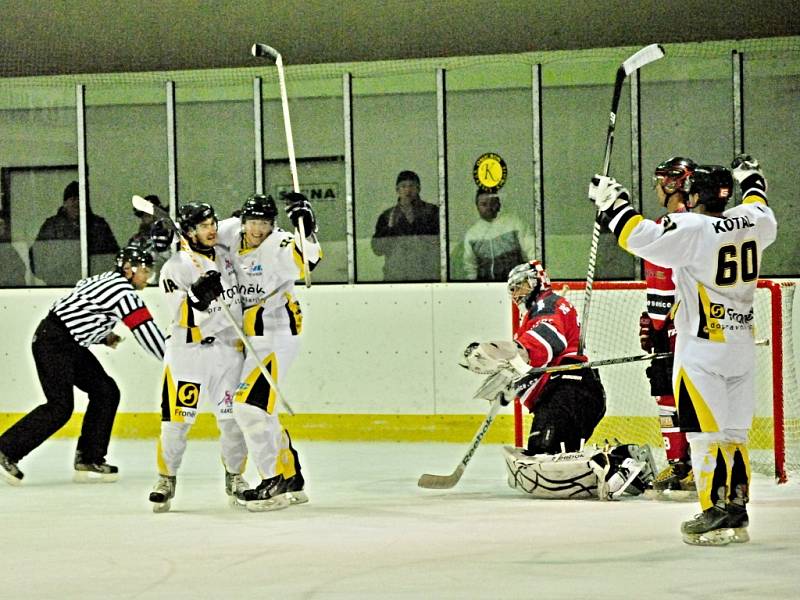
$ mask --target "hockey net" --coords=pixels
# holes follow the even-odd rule
[[[752,470],[774,476],[781,482],[786,481],[789,474],[800,472],[800,394],[798,390],[793,330],[793,307],[796,283],[759,280],[754,303],[756,347],[756,410],[749,442]],[[657,459],[662,465],[667,461],[660,432],[656,403],[649,391],[649,384],[645,374],[648,362],[632,362],[601,367],[601,377],[607,393],[607,412],[590,441],[599,444],[616,439],[625,443],[649,444],[654,448]],[[593,286],[589,327],[586,336],[586,351],[591,361],[631,356],[642,354],[638,336],[639,317],[645,306],[645,284],[641,282],[595,282]],[[559,294],[566,285],[566,295],[581,315],[585,292],[585,282],[554,282],[554,290]],[[517,402],[515,409],[515,443],[521,447],[530,425],[530,415],[524,415]],[[515,310],[512,318],[515,329],[518,322]]]

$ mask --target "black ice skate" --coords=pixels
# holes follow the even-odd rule
[[[174,497],[176,485],[176,476],[159,475],[159,478],[149,496],[149,501],[153,503],[153,512],[158,513],[170,511],[170,500]]]
[[[691,545],[714,546],[726,545],[732,542],[735,534],[731,527],[727,510],[718,506],[714,506],[696,515],[691,519],[682,523],[681,530],[684,542]]]
[[[268,479],[264,479],[255,489],[246,490],[243,495],[248,510],[254,512],[259,512],[276,510],[288,507],[290,503],[286,490],[286,481],[281,474]]]
[[[749,525],[749,520],[746,507],[733,502],[726,505],[727,521],[727,526],[733,530],[733,537],[730,542],[737,543],[747,543],[750,539],[747,529]]]
[[[226,469],[225,476],[225,491],[229,498],[229,502],[231,506],[245,506],[244,493],[250,487],[248,483],[241,474],[229,473]]]
[[[298,469],[295,475],[285,480],[287,496],[291,504],[298,504],[307,503],[309,500],[307,495],[304,490],[304,479],[300,471]]]
[[[72,480],[78,483],[107,483],[116,482],[119,477],[118,467],[106,463],[105,459],[89,460],[85,459],[80,451],[76,451],[74,466],[75,472]]]
[[[4,453],[0,452],[0,476],[10,484],[16,486],[21,485],[24,475],[17,466],[17,464],[9,459]]]

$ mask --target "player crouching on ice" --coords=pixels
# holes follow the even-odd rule
[[[624,445],[604,449],[584,445],[605,413],[605,392],[596,369],[579,367],[588,357],[578,354],[580,331],[576,309],[567,299],[553,292],[547,272],[537,259],[517,266],[509,272],[508,289],[512,300],[520,309],[520,323],[513,341],[473,343],[466,348],[461,365],[473,372],[490,375],[475,396],[493,401],[500,396],[501,403],[507,404],[518,394],[522,402],[534,415],[526,449],[505,447],[505,458],[510,486],[538,498],[578,498],[597,497],[603,500],[619,497],[624,492],[635,495],[642,493],[654,474],[654,463],[648,446]],[[550,373],[535,368],[575,364],[575,369]]]

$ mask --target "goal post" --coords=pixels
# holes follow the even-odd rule
[[[796,282],[763,279],[758,282],[754,303],[755,337],[760,342],[756,350],[756,408],[749,443],[753,471],[775,476],[780,483],[786,481],[789,473],[800,471],[800,390],[798,390],[793,329],[793,310]],[[666,463],[655,399],[651,396],[645,370],[648,364],[639,362],[601,367],[601,377],[607,393],[607,412],[590,441],[599,444],[616,439],[624,443],[646,443],[663,450],[655,453],[660,464]],[[646,284],[639,281],[603,281],[594,283],[591,320],[586,335],[586,352],[592,361],[639,354],[639,317],[646,305]],[[566,295],[582,317],[583,289],[585,282],[553,282],[553,288],[558,294],[566,287]],[[515,445],[523,446],[530,418],[516,401],[514,408]],[[519,320],[516,307],[512,305],[512,327],[515,331]]]

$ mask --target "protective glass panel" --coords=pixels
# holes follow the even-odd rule
[[[74,199],[64,203],[65,189],[71,181],[78,179],[77,167],[76,100],[75,85],[44,85],[4,82],[0,87],[0,152],[2,167],[2,196],[0,200],[0,286],[8,287],[28,285],[51,286],[72,286],[80,276],[80,248],[77,206]]]
[[[89,260],[90,274],[111,270],[114,266],[115,248],[133,243],[148,245],[150,237],[151,215],[132,210],[131,199],[134,194],[145,197],[168,210],[169,200],[168,183],[166,89],[162,84],[134,84],[94,84],[86,88],[86,113],[87,157],[90,183]],[[168,257],[168,253],[157,254],[151,283],[157,283],[159,268]]]
[[[587,191],[591,175],[602,170],[615,75],[621,60],[587,56],[583,58],[545,64],[542,71],[542,106],[545,245],[546,266],[551,277],[558,279],[582,279],[586,277],[595,210],[587,198]],[[617,113],[614,148],[609,173],[624,180],[630,178],[630,107],[628,86],[626,82]],[[633,277],[634,259],[617,250],[611,235],[602,235],[597,255],[595,278],[612,278]]]
[[[301,191],[310,199],[318,226],[318,235],[325,257],[311,275],[314,283],[347,282],[346,203],[342,93],[342,79],[287,82],[288,108],[296,158],[298,182]],[[281,192],[294,189],[289,162],[283,110],[277,81],[266,81],[262,83],[263,104],[264,166],[264,193],[272,195],[279,209],[277,223],[282,229],[291,230],[295,229],[283,211]]]
[[[800,55],[786,51],[781,53],[762,51],[744,55],[745,150],[761,162],[768,184],[770,206],[775,212],[779,225],[779,232],[776,242],[765,251],[760,271],[761,276],[797,277],[800,273],[797,247],[800,234],[800,203],[797,192],[797,158],[800,154],[800,93]]]
[[[255,191],[253,130],[254,116],[252,79],[243,75],[240,81],[228,80],[224,83],[205,81],[194,83],[181,83],[176,85],[176,109],[178,192],[179,205],[195,201],[211,203],[220,219],[229,218],[234,210],[239,209],[249,195]]]
[[[353,79],[354,158],[357,164],[354,183],[356,250],[356,277],[358,282],[395,281],[414,281],[431,282],[440,280],[436,77],[434,72],[420,74],[361,78]],[[404,171],[414,172],[420,180],[416,194],[413,179],[407,179],[396,186],[398,175]],[[398,199],[398,189],[404,189],[402,204]]]
[[[509,270],[521,262],[534,258],[533,141],[531,78],[531,67],[527,65],[482,65],[447,72],[448,210],[450,280],[506,281]],[[483,184],[485,193],[480,194],[476,178]]]

